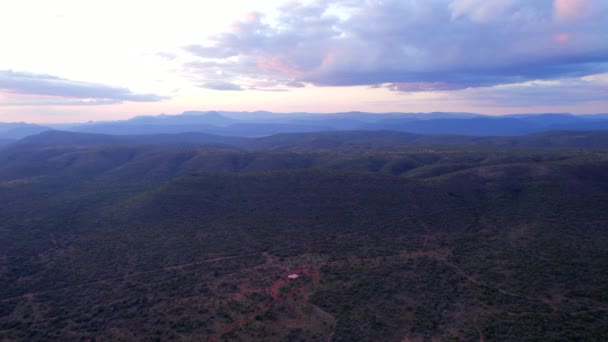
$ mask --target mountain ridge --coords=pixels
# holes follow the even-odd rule
[[[166,134],[118,135],[50,130],[24,138],[4,147],[11,148],[62,146],[125,145],[173,145],[196,146],[220,146],[239,149],[254,150],[321,150],[325,149],[394,150],[419,146],[468,146],[506,148],[571,149],[608,149],[608,131],[547,131],[515,136],[498,136],[434,135],[382,130],[378,131],[367,130],[357,131],[330,131],[299,133],[285,133],[261,137],[245,137],[216,135],[197,132]]]
[[[608,114],[586,115],[576,115],[565,113],[523,114],[495,116],[470,113],[380,113],[358,112],[330,113],[325,114],[315,113],[230,112],[215,111],[187,111],[178,115],[155,115],[139,116],[126,120],[95,122],[80,124],[37,125],[24,123],[0,123],[0,139],[14,140],[49,129],[57,129],[78,132],[121,135],[148,134],[161,134],[193,132],[227,136],[254,137],[269,136],[284,133],[298,133],[324,131],[387,130],[423,134],[485,136],[514,136],[552,130],[608,130]]]

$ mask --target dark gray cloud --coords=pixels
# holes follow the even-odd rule
[[[534,80],[549,80],[587,76],[608,71],[608,1],[601,0],[382,0],[361,1],[333,0],[304,5],[294,2],[281,7],[279,16],[274,20],[266,20],[263,15],[255,13],[234,24],[231,30],[210,38],[212,44],[187,46],[186,50],[199,57],[205,66],[186,66],[189,72],[203,79],[222,77],[228,83],[247,78],[286,87],[306,83],[325,86],[382,85],[396,91],[436,91],[519,83]]]
[[[52,103],[70,105],[96,105],[120,103],[124,101],[141,102],[155,102],[163,100],[168,98],[153,94],[140,94],[134,93],[126,88],[116,87],[100,84],[74,81],[50,75],[26,73],[7,70],[0,70],[0,89],[13,94],[20,95],[35,95],[55,98],[50,100],[46,99],[39,101],[27,102],[45,104]]]

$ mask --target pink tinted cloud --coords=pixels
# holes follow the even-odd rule
[[[554,0],[554,14],[556,19],[560,21],[574,21],[582,19],[588,16],[590,13],[589,3],[585,0]]]
[[[560,44],[564,44],[569,42],[571,38],[571,35],[567,33],[559,33],[554,36],[554,40],[558,43]]]
[[[258,12],[252,11],[247,13],[241,21],[234,22],[230,27],[230,31],[234,33],[244,33],[249,30],[251,26],[259,24],[261,22],[263,15]]]
[[[295,67],[289,65],[279,57],[275,57],[271,56],[270,57],[264,56],[256,56],[258,69],[263,72],[278,72],[282,74],[287,75],[296,76],[302,73],[300,70]]]

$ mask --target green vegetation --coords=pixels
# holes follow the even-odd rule
[[[461,147],[414,147],[395,149],[370,148],[273,150],[251,152],[211,147],[91,144],[87,146],[18,146],[0,151],[0,299],[0,340],[141,340],[400,341],[409,339],[512,341],[608,341],[608,155],[601,151],[519,150]]]

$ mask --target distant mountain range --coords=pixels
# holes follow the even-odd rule
[[[508,149],[514,148],[525,149],[608,149],[608,131],[555,131],[535,133],[522,136],[492,136],[484,137],[457,135],[427,135],[403,132],[387,131],[341,131],[279,134],[265,137],[234,137],[197,133],[134,135],[112,135],[89,133],[58,131],[48,131],[27,137],[10,145],[11,149],[17,151],[24,149],[52,147],[76,147],[81,148],[93,146],[154,146],[171,147],[175,146],[192,147],[208,147],[216,149],[254,151],[313,151],[336,150],[379,150],[388,151],[422,147],[447,148],[455,146],[490,147]]]
[[[20,139],[27,136],[36,134],[45,131],[53,129],[51,127],[32,124],[24,123],[0,123],[0,146],[8,143],[14,140]]]
[[[587,130],[608,129],[608,115],[580,116],[569,114],[549,114],[501,116],[495,117],[469,113],[387,113],[381,114],[358,112],[323,114],[300,113],[278,114],[266,112],[186,112],[180,115],[166,115],[137,117],[129,120],[78,125],[68,128],[73,131],[110,134],[148,134],[194,132],[232,136],[265,136],[282,133],[296,133],[326,131],[357,130],[388,130],[424,134],[451,134],[481,136],[499,136],[520,135],[549,130]]]
[[[301,133],[341,131],[392,131],[436,135],[497,136],[517,136],[546,131],[577,131],[608,130],[608,114],[586,115],[560,114],[541,114],[490,116],[470,113],[375,113],[355,112],[322,114],[300,113],[242,112],[220,112],[214,111],[200,112],[192,111],[177,115],[139,116],[128,120],[99,122],[94,122],[83,124],[39,125],[24,123],[0,123],[0,146],[30,135],[53,129],[77,132],[116,135],[149,135],[187,133],[200,133],[224,136],[249,137],[259,137],[287,133]]]

